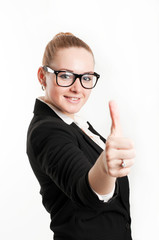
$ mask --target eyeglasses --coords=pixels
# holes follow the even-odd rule
[[[56,71],[47,66],[43,66],[43,68],[46,72],[53,73],[56,75],[56,82],[58,86],[64,87],[68,87],[72,85],[73,85],[77,78],[79,78],[80,82],[82,87],[86,89],[91,89],[95,87],[100,76],[100,75],[94,72],[94,73],[77,74],[67,71]]]

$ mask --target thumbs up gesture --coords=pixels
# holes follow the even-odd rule
[[[113,100],[109,102],[109,107],[111,119],[112,121],[111,132],[106,142],[105,154],[105,158],[106,164],[105,163],[107,174],[112,177],[122,177],[128,175],[132,166],[134,163],[135,151],[133,142],[129,139],[124,137],[123,138],[122,131],[119,112],[116,104]]]

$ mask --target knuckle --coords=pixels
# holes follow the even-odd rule
[[[106,146],[108,146],[110,148],[114,148],[115,140],[116,142],[116,137],[110,136],[109,136],[106,142]]]
[[[109,176],[114,177],[116,177],[116,172],[112,169],[108,169],[108,172]]]
[[[118,177],[120,178],[124,176],[125,175],[121,172],[119,172]]]
[[[125,171],[120,171],[118,177],[120,178],[126,176],[126,175]]]
[[[106,143],[106,147],[107,149],[112,148],[112,141],[110,140],[109,139]]]
[[[107,162],[107,166],[109,171],[115,171],[115,167],[114,162],[110,160],[110,161]]]
[[[121,154],[121,157],[124,159],[131,159],[135,157],[135,153],[134,150],[129,150],[131,149],[127,150],[123,150]]]
[[[123,150],[121,154],[121,158],[126,159],[128,158],[129,153],[125,150]]]
[[[112,155],[110,150],[107,150],[106,153],[106,159],[109,161],[110,160]]]
[[[123,177],[128,175],[130,171],[130,168],[124,168],[126,169],[121,169],[119,172],[119,176],[117,177]]]

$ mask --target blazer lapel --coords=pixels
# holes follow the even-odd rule
[[[36,115],[40,115],[51,116],[56,117],[60,119],[60,118],[49,106],[38,99],[36,99],[33,113]]]
[[[34,114],[37,115],[53,116],[58,118],[61,119],[51,108],[44,103],[37,99],[36,100],[34,110]],[[103,150],[99,145],[95,143],[92,139],[73,122],[70,126],[74,126],[72,127],[74,128],[83,135],[83,137],[87,143],[88,142],[98,153],[101,153]],[[104,141],[105,140],[100,134],[95,131],[89,122],[88,121],[89,126],[89,130],[93,133],[98,135],[101,139],[102,140]]]
[[[89,143],[89,145],[90,145],[100,154],[103,150],[100,146],[93,141],[84,131],[83,132],[81,128],[80,128],[73,122],[71,125],[79,132],[84,136],[82,137],[86,140],[85,141]]]

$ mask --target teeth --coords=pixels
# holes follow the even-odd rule
[[[74,97],[64,96],[67,98],[71,100],[72,101],[77,101],[81,98],[77,97]]]
[[[78,98],[74,97],[70,98],[73,100],[78,100]]]
[[[80,98],[74,97],[67,97],[74,101],[79,99]]]

